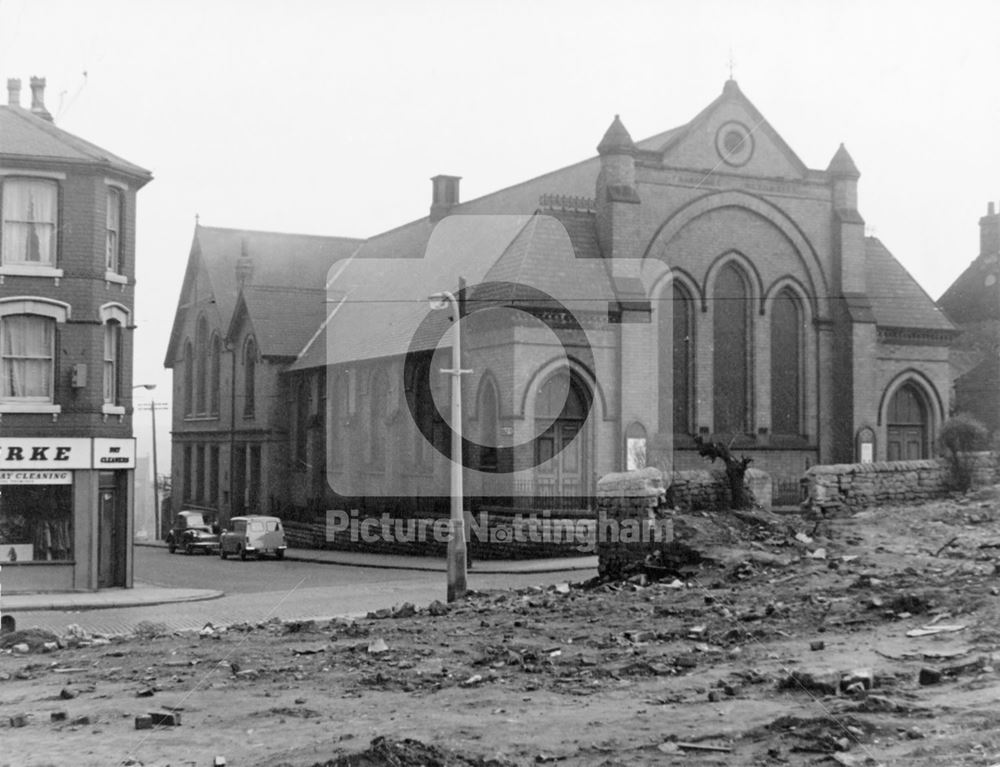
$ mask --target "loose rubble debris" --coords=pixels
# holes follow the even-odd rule
[[[65,748],[98,755],[92,763],[119,763],[135,744],[135,729],[155,729],[156,752],[132,754],[138,765],[180,746],[196,749],[205,765],[222,752],[232,765],[475,764],[700,764],[982,765],[1000,762],[1000,748],[988,738],[1000,667],[1000,606],[996,569],[1000,523],[996,492],[977,501],[960,498],[925,507],[877,510],[829,519],[757,512],[680,515],[682,546],[664,550],[624,578],[473,594],[461,603],[403,604],[356,619],[206,625],[198,631],[179,634],[146,622],[130,637],[92,635],[73,625],[60,636],[28,628],[0,638],[0,738],[13,753],[30,753],[37,763],[68,763]],[[38,737],[50,728],[59,738]]]

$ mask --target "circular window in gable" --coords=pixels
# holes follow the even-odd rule
[[[742,123],[735,121],[731,121],[721,125],[716,134],[716,150],[722,160],[730,166],[739,167],[745,165],[750,159],[753,153],[754,145],[753,137],[749,129]]]

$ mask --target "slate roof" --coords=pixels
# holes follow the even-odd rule
[[[996,254],[982,255],[974,260],[952,284],[939,299],[938,304],[953,322],[960,324],[1000,319],[1000,266]]]
[[[261,355],[267,357],[296,357],[326,318],[326,291],[322,288],[280,288],[265,286],[248,286],[241,292],[229,331],[230,338],[234,335],[238,325],[245,320],[250,323]]]
[[[432,348],[432,341],[448,321],[448,311],[431,311],[427,297],[441,290],[457,291],[460,276],[470,283],[481,282],[489,268],[504,252],[530,219],[526,216],[462,216],[447,218],[438,223],[426,244],[426,253],[420,259],[394,258],[377,247],[385,243],[366,243],[351,260],[330,270],[329,287],[333,317],[327,327],[336,331],[327,336],[326,357],[320,361],[333,363],[405,354],[414,342],[419,349]],[[415,331],[429,315],[431,324],[423,337],[414,338]],[[305,367],[301,358],[292,368]]]
[[[469,284],[513,282],[538,288],[574,312],[606,312],[614,295],[604,259],[577,259],[572,240],[556,217],[540,214],[532,216],[464,216],[447,218],[438,224],[422,259],[375,258],[365,245],[350,262],[332,267],[329,277],[331,320],[291,369],[301,369],[317,365],[404,355],[409,349],[430,350],[450,322],[450,312],[430,310],[427,297],[441,290],[457,291],[460,276]],[[507,291],[480,289],[470,295],[470,305],[483,300],[491,303],[512,301],[538,309],[538,296],[510,295]]]
[[[255,293],[251,306],[274,317],[280,311],[287,311],[286,327],[300,316],[304,324],[308,316],[310,324],[303,345],[315,330],[326,312],[321,307],[316,314],[306,303],[312,300],[322,303],[327,272],[332,264],[351,255],[363,241],[352,238],[280,233],[203,226],[197,225],[165,361],[168,368],[179,351],[180,333],[184,325],[184,307],[188,300],[192,284],[201,265],[206,270],[212,293],[224,327],[231,323],[240,291],[236,276],[236,264],[244,253],[251,260],[253,269],[248,286],[266,286],[271,291]],[[289,298],[298,294],[304,300],[288,303]],[[265,310],[263,303],[274,304]]]
[[[955,327],[945,314],[936,306],[931,298],[877,237],[866,237],[867,271],[867,285],[872,309],[877,325],[884,327],[906,328],[926,330],[955,331]]]
[[[49,121],[22,107],[3,105],[0,109],[0,157],[6,159],[11,158],[52,161],[104,166],[118,171],[146,183],[153,177],[149,171],[68,132]]]

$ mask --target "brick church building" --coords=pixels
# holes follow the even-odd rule
[[[789,487],[813,464],[926,457],[947,411],[950,342],[956,330],[880,240],[865,236],[857,191],[860,172],[842,145],[824,170],[809,169],[730,79],[717,98],[687,124],[636,142],[617,116],[597,145],[597,156],[464,203],[456,176],[435,176],[429,216],[362,241],[315,237],[308,270],[300,268],[303,246],[299,236],[197,230],[167,360],[175,373],[174,489],[224,517],[238,509],[331,508],[345,498],[374,507],[400,508],[399,498],[429,509],[448,492],[449,382],[452,312],[429,309],[426,296],[448,290],[463,297],[462,358],[467,495],[539,506],[590,496],[597,476],[641,463],[672,469],[703,467],[693,436],[724,440]],[[245,414],[252,393],[254,419]]]

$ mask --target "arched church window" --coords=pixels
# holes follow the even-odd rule
[[[670,353],[666,352],[665,344],[661,344],[659,366],[661,423],[666,423],[668,413],[672,416],[673,434],[693,434],[694,370],[694,331],[695,305],[689,290],[675,281],[671,289],[669,306],[663,306],[659,314],[659,338],[672,338],[672,349]],[[667,385],[666,381],[672,381],[671,385]]]
[[[499,409],[496,387],[491,378],[485,378],[480,388],[477,410],[477,415],[479,428],[477,441],[479,445],[478,467],[480,471],[489,472],[496,472],[498,468]]]
[[[742,270],[733,263],[728,263],[720,270],[715,282],[713,310],[714,322],[713,384],[714,430],[717,434],[736,434],[749,432],[750,411],[750,362],[751,296],[747,281]]]
[[[197,322],[195,348],[196,364],[195,368],[196,382],[196,398],[195,411],[199,416],[207,413],[208,348],[208,326],[206,318],[202,315]]]
[[[388,379],[384,370],[378,369],[373,374],[370,382],[369,403],[369,462],[374,467],[380,467],[384,464],[386,455],[387,423],[389,390]]]
[[[772,303],[770,324],[771,336],[771,390],[772,434],[796,435],[801,433],[801,416],[803,385],[803,312],[798,298],[791,289],[785,288],[779,292]]]

